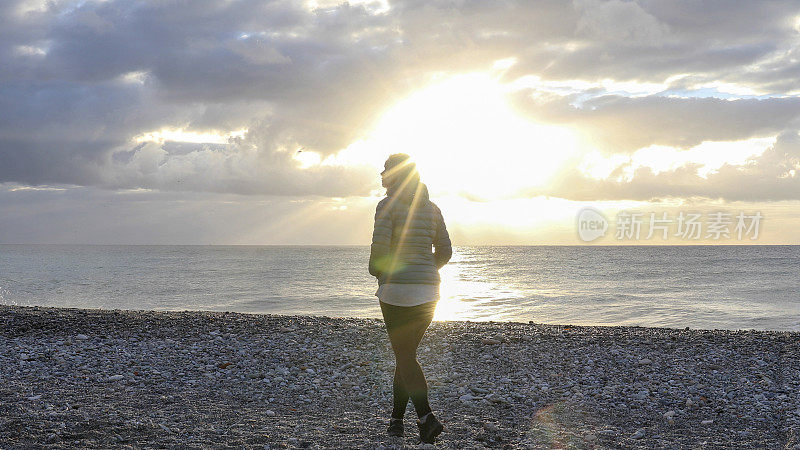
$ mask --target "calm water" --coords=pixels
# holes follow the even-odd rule
[[[800,330],[800,246],[604,247],[515,247],[484,246],[457,248],[451,263],[442,270],[442,298],[437,309],[437,320],[453,319],[464,320],[525,321],[566,324],[628,325],[736,329]],[[9,304],[117,309],[200,310],[339,316],[381,317],[374,291],[377,283],[366,271],[369,247],[177,246],[96,246],[0,245],[0,303]]]

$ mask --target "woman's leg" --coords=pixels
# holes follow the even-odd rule
[[[396,364],[393,381],[393,405],[392,418],[403,418],[405,413],[410,396],[409,392],[406,388],[400,372],[400,366]],[[415,349],[417,349],[430,322],[429,320],[427,326],[424,321],[416,327],[414,341],[409,344]],[[426,403],[427,399],[420,401]],[[427,405],[426,409],[431,408]],[[423,376],[424,379],[424,371]],[[427,383],[426,388],[427,391]]]
[[[408,318],[408,311],[404,308],[380,302],[380,305],[393,351],[395,348],[403,346],[402,337],[406,334],[409,327]],[[401,366],[397,361],[397,356],[393,380],[393,403],[392,418],[403,418],[405,413],[408,401],[410,397],[401,373]]]
[[[427,396],[427,384],[422,370],[416,358],[416,351],[419,344],[432,319],[435,305],[425,304],[414,307],[398,307],[381,303],[391,344],[396,358],[396,365],[394,386],[396,386],[394,404],[396,409],[392,414],[404,412],[407,399],[406,394],[411,398],[418,416],[421,417],[431,411]]]
[[[393,403],[392,418],[401,419],[404,417],[405,411],[410,397],[408,392],[405,387],[402,377],[399,372],[399,368],[396,364],[393,381]]]

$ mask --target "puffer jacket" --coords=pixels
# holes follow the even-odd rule
[[[369,273],[378,278],[378,285],[386,283],[419,284],[438,284],[440,280],[438,270],[448,262],[452,254],[451,242],[440,209],[429,198],[426,186],[419,182],[419,186],[396,193],[390,193],[377,204],[369,263]]]

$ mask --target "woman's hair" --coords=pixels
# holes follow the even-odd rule
[[[397,166],[402,164],[408,166],[415,169],[415,164],[410,161],[410,155],[403,153],[396,153],[389,156],[386,161],[385,166],[386,169],[390,169]]]
[[[417,170],[415,163],[410,160],[410,155],[403,153],[397,153],[389,156],[385,164],[386,170],[392,171],[392,178],[395,180],[387,190],[387,194],[392,195],[404,194],[404,196],[413,196],[420,184],[420,176]]]

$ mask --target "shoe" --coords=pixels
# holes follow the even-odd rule
[[[404,435],[403,420],[401,419],[391,418],[389,428],[388,426],[387,432],[389,436],[397,436],[401,437]]]
[[[419,428],[420,436],[420,440],[424,443],[433,443],[436,436],[438,436],[443,430],[443,426],[435,417],[432,412],[431,412],[416,421]]]

